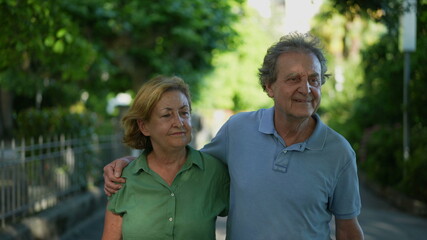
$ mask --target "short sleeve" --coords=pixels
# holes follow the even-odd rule
[[[338,178],[336,186],[333,195],[333,200],[330,206],[331,210],[337,219],[350,219],[355,217],[360,214],[361,207],[361,203],[359,189],[359,183],[358,179],[356,161],[354,155],[347,163]]]
[[[123,214],[126,212],[124,203],[124,199],[126,199],[125,195],[126,193],[126,183],[122,183],[122,188],[114,194],[109,197],[108,198],[107,210],[108,210],[116,214]]]
[[[201,150],[203,152],[211,155],[220,160],[224,163],[227,164],[227,156],[228,136],[228,126],[229,122],[226,122],[220,129],[216,135],[211,141],[211,142],[204,146]]]

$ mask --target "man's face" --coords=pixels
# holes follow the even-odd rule
[[[286,117],[295,118],[306,118],[312,116],[317,110],[320,104],[321,98],[321,66],[319,61],[315,55],[311,53],[297,52],[288,52],[280,55],[276,64],[277,72],[277,77],[275,82],[267,86],[267,95],[273,98],[275,104],[276,112]]]

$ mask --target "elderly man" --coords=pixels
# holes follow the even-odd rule
[[[267,109],[262,109],[252,112],[239,113],[231,117],[222,127],[212,141],[201,150],[225,162],[228,166],[231,181],[230,190],[230,210],[227,222],[227,238],[234,240],[259,239],[289,239],[293,240],[310,239],[330,239],[329,223],[334,215],[336,227],[336,239],[363,239],[363,233],[357,219],[361,209],[355,153],[348,142],[339,134],[324,124],[316,113],[321,101],[321,88],[327,77],[326,59],[319,45],[318,39],[308,34],[293,33],[283,37],[279,41],[269,48],[259,71],[260,82],[263,89],[274,101],[274,107]],[[131,158],[127,157],[116,160],[104,167],[105,190],[108,195],[114,192],[121,186],[113,182],[123,182],[123,178],[118,178],[123,168]]]

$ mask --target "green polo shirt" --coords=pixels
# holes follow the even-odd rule
[[[185,163],[170,186],[156,173],[149,168],[146,159],[147,153],[143,152],[140,157],[130,163],[124,170],[122,176],[126,178],[126,182],[118,192],[109,198],[108,210],[123,216],[122,231],[123,239],[150,239],[201,240],[206,239],[215,240],[215,224],[217,215],[224,216],[228,214],[229,191],[229,178],[227,169],[223,163],[209,155],[195,150],[187,146],[188,157]]]

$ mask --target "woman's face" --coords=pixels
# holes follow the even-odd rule
[[[191,130],[192,132],[191,124],[190,105],[186,96],[181,91],[175,90],[169,91],[162,94],[160,101],[156,104],[149,120],[147,121],[138,120],[139,129],[145,136],[149,136],[154,150],[169,150],[183,148],[191,142]]]

